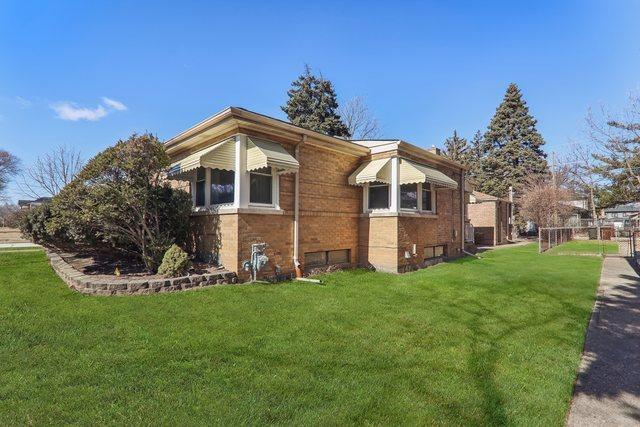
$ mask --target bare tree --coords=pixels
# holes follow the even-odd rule
[[[42,156],[37,158],[34,164],[23,172],[18,182],[18,188],[21,193],[30,198],[36,198],[44,196],[48,196],[52,197],[59,193],[64,186],[70,183],[83,166],[83,162],[79,151],[69,147],[62,145],[53,149]]]
[[[595,200],[595,193],[604,185],[604,179],[598,171],[600,166],[599,161],[595,158],[596,152],[593,146],[584,144],[574,143],[571,146],[569,151],[564,160],[566,167],[567,176],[572,186],[588,197],[592,218],[597,219],[596,205]]]
[[[352,139],[374,139],[379,137],[380,131],[379,125],[377,120],[366,105],[361,97],[354,97],[348,101],[339,108],[339,114],[346,126]]]
[[[0,150],[0,200],[4,198],[4,193],[11,177],[17,174],[19,170],[19,159],[7,151],[3,150]]]
[[[564,186],[566,183],[566,175],[562,172],[558,172],[554,180],[551,176],[533,176],[528,179],[524,188],[526,188],[520,199],[520,213],[523,218],[534,222],[540,227],[560,226],[573,212],[573,206],[569,203],[572,198],[572,193]]]

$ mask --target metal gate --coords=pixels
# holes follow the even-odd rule
[[[614,239],[618,242],[619,246],[619,254],[623,256],[632,257],[636,257],[640,256],[638,252],[637,237],[640,233],[640,230],[636,228],[620,228],[615,230],[614,235]]]

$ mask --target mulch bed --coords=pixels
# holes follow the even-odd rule
[[[77,270],[85,274],[97,277],[112,278],[146,278],[144,279],[162,278],[163,276],[149,273],[146,269],[144,263],[135,257],[117,252],[99,249],[87,248],[58,247],[54,249],[65,261]],[[193,262],[192,267],[188,273],[193,274],[214,273],[222,270],[223,268],[200,262]],[[120,276],[115,276],[116,266],[120,272]]]

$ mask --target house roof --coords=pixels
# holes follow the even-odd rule
[[[475,190],[472,192],[472,196],[476,198],[476,200],[481,202],[490,201],[498,201],[509,202],[509,200],[505,198],[502,198],[484,193]]]
[[[640,212],[640,202],[631,202],[633,203],[621,204],[617,205],[607,208],[604,209],[605,214],[606,213],[623,212]]]
[[[401,150],[420,157],[432,160],[452,166],[458,169],[467,169],[464,165],[428,150],[399,139],[371,140],[352,140],[331,136],[295,125],[285,121],[238,107],[228,107],[223,110],[194,125],[164,142],[167,152],[171,155],[182,151],[186,144],[190,146],[198,145],[207,140],[209,135],[213,135],[213,130],[216,126],[221,127],[225,122],[234,121],[245,127],[261,127],[281,133],[286,132],[290,135],[297,135],[298,141],[307,136],[322,144],[328,148],[358,156],[362,156],[396,150]],[[223,132],[219,129],[216,134]]]

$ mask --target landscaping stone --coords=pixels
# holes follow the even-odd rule
[[[234,273],[223,271],[216,273],[206,273],[174,278],[145,280],[145,279],[111,278],[102,278],[86,275],[72,267],[60,255],[53,251],[45,249],[46,254],[53,269],[60,278],[72,289],[84,294],[105,296],[120,295],[147,295],[159,292],[172,292],[219,284],[237,283],[237,279]]]

